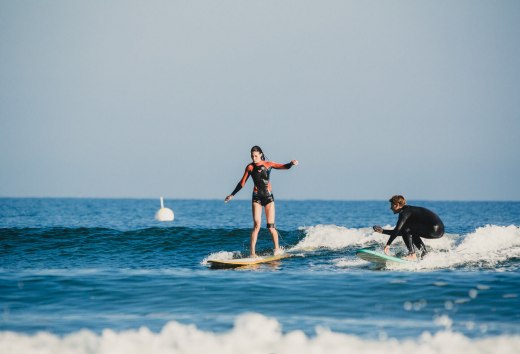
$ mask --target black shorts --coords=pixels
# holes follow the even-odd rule
[[[260,204],[260,205],[265,206],[272,202],[274,202],[274,198],[273,194],[265,195],[260,195],[257,193],[253,193],[252,198],[252,202]]]

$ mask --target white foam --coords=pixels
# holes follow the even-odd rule
[[[359,246],[371,244],[375,243],[382,244],[387,240],[388,236],[376,233],[370,228],[359,228],[361,229],[343,227],[334,225],[316,225],[302,228],[306,234],[305,238],[290,250],[297,250],[310,251],[322,248],[336,250],[356,245]]]
[[[155,333],[144,327],[137,330],[129,330],[118,332],[106,329],[99,335],[87,330],[82,330],[62,337],[46,332],[30,335],[11,332],[0,332],[0,353],[51,354],[73,353],[78,354],[139,354],[143,353],[152,354],[166,353],[191,354],[225,354],[308,353],[326,353],[330,354],[350,352],[362,354],[368,353],[402,354],[463,352],[468,354],[487,353],[516,354],[520,345],[520,335],[503,335],[472,339],[450,330],[451,320],[446,317],[436,318],[435,323],[446,328],[434,334],[427,332],[414,339],[397,340],[383,336],[376,340],[364,339],[355,335],[333,332],[324,328],[316,328],[316,335],[311,337],[300,331],[294,331],[284,334],[279,321],[259,314],[245,314],[237,318],[233,329],[224,333],[216,333],[209,331],[203,331],[192,325],[185,325],[172,321],[165,325],[160,333]]]
[[[514,225],[506,226],[489,225],[477,229],[472,233],[466,235],[448,234],[439,239],[423,239],[430,251],[421,262],[387,264],[387,268],[394,269],[415,270],[426,269],[449,268],[467,265],[492,267],[511,258],[520,257],[520,228]],[[300,242],[288,251],[310,251],[321,249],[339,250],[349,247],[362,247],[378,245],[382,250],[388,239],[388,235],[376,233],[370,228],[350,228],[333,225],[317,225],[302,228],[306,235]],[[336,265],[340,267],[358,266],[360,264],[346,258],[342,258],[334,261]],[[402,238],[397,238],[392,245],[391,252],[405,248]],[[388,225],[384,229],[391,229],[392,227]]]
[[[213,253],[203,259],[200,264],[203,265],[208,265],[208,260],[229,260],[235,258],[235,255],[239,255],[241,253],[238,251],[231,252],[225,251],[221,251],[219,252]]]
[[[483,255],[491,253],[497,254],[501,254],[505,251],[516,251],[515,256],[520,255],[520,227],[512,225],[506,227],[502,226],[487,225],[487,226],[478,228],[475,232],[467,235],[457,249],[458,253],[463,254],[481,254]]]
[[[299,250],[310,251],[322,248],[336,250],[352,246],[364,247],[375,244],[383,247],[390,236],[374,232],[372,228],[350,228],[333,225],[318,225],[314,226],[301,228],[307,236],[290,250]],[[448,250],[452,249],[457,240],[458,235],[447,235],[439,239],[425,240],[428,246],[437,250]],[[404,243],[400,237],[394,241],[393,246],[404,246]],[[392,229],[392,226],[387,225],[382,228],[388,229]]]
[[[459,245],[455,245],[446,252],[430,252],[421,262],[414,264],[413,267],[421,269],[448,268],[466,265],[471,265],[481,267],[494,267],[498,264],[512,258],[520,257],[520,227],[514,226],[503,226],[487,225],[487,226],[479,228],[472,233],[465,235]],[[436,240],[425,240],[427,241],[434,241]]]

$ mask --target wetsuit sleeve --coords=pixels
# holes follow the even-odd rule
[[[384,230],[383,233],[389,235],[390,235],[390,237],[385,245],[390,246],[397,236],[398,235],[394,234],[390,233],[395,231],[393,230]],[[386,231],[388,232],[385,232]]]
[[[408,219],[411,215],[411,212],[408,210],[403,210],[399,215],[399,217],[395,228],[393,229],[397,232],[400,231]]]
[[[383,234],[394,236],[394,235],[397,236],[397,230],[395,229],[393,230],[383,230]]]
[[[292,161],[286,164],[283,164],[270,161],[269,161],[265,163],[265,166],[268,168],[281,169],[290,169],[293,165]]]
[[[399,215],[399,217],[396,226],[393,230],[383,230],[383,234],[390,235],[390,237],[388,241],[387,240],[387,245],[391,245],[391,244],[400,233],[401,230],[408,218],[410,217],[411,213],[408,211],[402,211]]]
[[[240,180],[231,194],[233,196],[241,190],[245,184],[250,174],[250,165],[248,165],[245,170],[242,179]]]

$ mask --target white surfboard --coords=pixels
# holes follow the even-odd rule
[[[272,262],[280,260],[284,258],[290,257],[290,255],[286,253],[280,255],[266,256],[262,256],[251,258],[243,258],[223,260],[210,260],[206,261],[210,264],[210,267],[215,269],[218,268],[234,268],[255,265],[259,264]]]

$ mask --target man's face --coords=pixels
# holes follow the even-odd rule
[[[403,207],[398,204],[396,204],[390,203],[390,208],[393,212],[394,214],[399,213],[399,212],[402,208]]]

